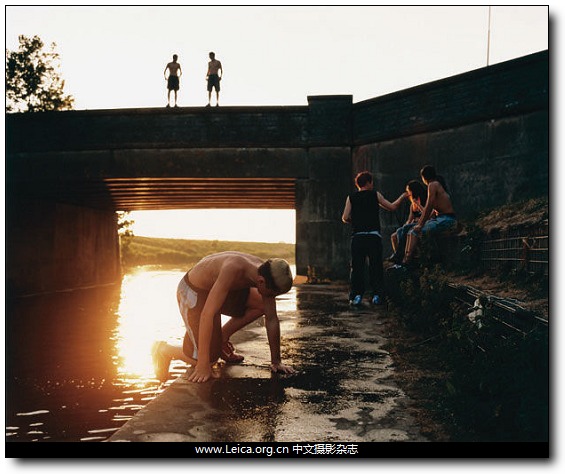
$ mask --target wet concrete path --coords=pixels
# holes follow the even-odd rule
[[[350,308],[347,301],[347,287],[338,284],[310,285],[297,286],[297,308],[284,313],[281,318],[281,347],[284,363],[292,365],[298,372],[292,375],[271,374],[269,367],[269,352],[265,328],[257,323],[250,325],[231,339],[237,350],[245,356],[244,364],[221,367],[219,378],[200,384],[190,383],[184,373],[115,433],[108,441],[163,442],[352,442],[427,441],[405,409],[409,400],[395,382],[395,370],[392,359],[384,348],[387,342],[384,320],[389,317],[385,306],[371,307],[367,302],[362,309]]]

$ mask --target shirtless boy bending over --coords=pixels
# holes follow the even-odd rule
[[[295,371],[289,366],[282,364],[280,352],[280,329],[275,297],[289,291],[292,287],[293,279],[289,265],[285,260],[277,258],[265,260],[253,255],[232,251],[227,251],[210,255],[202,259],[183,276],[177,288],[177,298],[180,310],[186,329],[182,348],[159,341],[153,345],[152,354],[157,377],[162,381],[168,379],[170,359],[179,359],[194,366],[194,371],[187,377],[190,382],[205,382],[213,376],[212,367],[220,357],[227,363],[237,363],[243,361],[243,357],[235,352],[229,340],[230,336],[240,329],[264,315],[271,356],[271,368],[272,372],[291,373]],[[232,317],[222,327],[221,314]]]

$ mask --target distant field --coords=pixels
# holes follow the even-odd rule
[[[124,267],[131,267],[141,265],[177,265],[185,267],[195,263],[203,257],[213,253],[231,250],[253,254],[265,259],[273,257],[284,258],[291,264],[295,263],[295,244],[279,243],[237,242],[219,241],[152,238],[135,236],[122,240],[121,248],[122,256],[122,263]]]

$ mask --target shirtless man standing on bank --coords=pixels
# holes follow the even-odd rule
[[[405,266],[410,265],[415,250],[419,240],[423,234],[435,234],[446,231],[453,230],[457,227],[457,220],[455,212],[443,178],[436,174],[435,168],[430,165],[426,165],[421,169],[420,174],[422,180],[427,186],[427,201],[421,216],[416,225],[408,232],[405,255],[401,266]]]
[[[277,258],[265,260],[253,255],[232,251],[227,251],[210,255],[202,259],[183,276],[177,288],[177,298],[180,310],[186,329],[182,348],[159,341],[153,345],[152,354],[157,378],[164,382],[168,378],[170,359],[180,359],[195,367],[188,377],[188,381],[205,382],[213,376],[212,367],[220,357],[227,363],[238,363],[243,361],[243,357],[235,352],[229,340],[230,336],[240,329],[264,315],[268,342],[270,347],[271,361],[270,367],[273,372],[294,373],[292,367],[282,364],[280,352],[280,327],[277,313],[275,297],[289,291],[292,287],[293,279],[289,265],[285,260]],[[231,317],[222,327],[221,314]]]

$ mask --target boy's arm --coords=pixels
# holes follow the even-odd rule
[[[271,369],[273,372],[294,373],[294,369],[292,367],[282,364],[280,352],[280,325],[276,310],[276,301],[274,297],[269,297],[263,296],[263,302],[265,310],[265,323],[271,356]]]
[[[347,197],[344,209],[342,216],[342,222],[347,223],[351,223],[351,203],[349,197]]]
[[[210,356],[210,349],[212,337],[214,317],[220,310],[227,296],[234,278],[234,272],[229,266],[222,268],[217,279],[209,293],[201,313],[198,336],[198,361],[193,371],[188,377],[188,381],[201,382],[206,382],[212,375]]]
[[[394,202],[390,202],[379,192],[377,192],[377,195],[379,206],[389,211],[393,211],[397,210],[400,205],[407,196],[406,192],[402,193]]]
[[[412,204],[410,207],[409,214],[407,220],[405,224],[408,224],[413,222],[414,220],[414,212]]]

